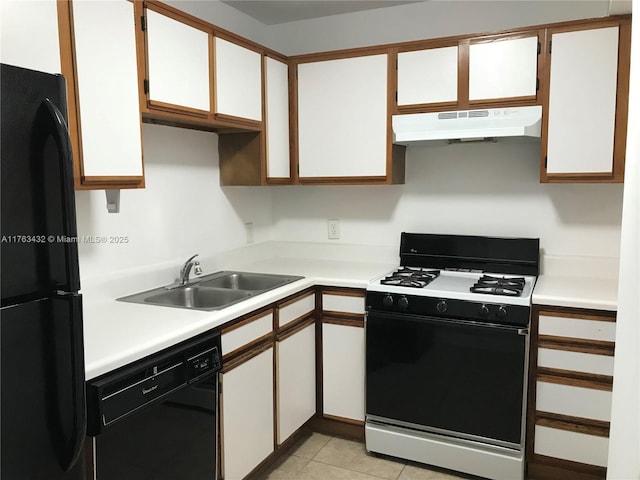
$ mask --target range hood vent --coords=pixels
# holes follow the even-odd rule
[[[456,140],[513,137],[540,137],[542,110],[541,106],[519,107],[426,113],[394,115],[392,119],[395,144],[408,144],[414,142],[441,140]]]

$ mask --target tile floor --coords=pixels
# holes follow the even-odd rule
[[[292,447],[260,480],[378,480],[382,479],[393,480],[453,480],[474,478],[465,475],[433,469],[428,469],[421,465],[384,456],[378,456],[367,453],[363,443],[317,433],[312,433]]]

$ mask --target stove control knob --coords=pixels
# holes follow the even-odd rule
[[[393,304],[393,298],[390,294],[386,294],[382,299],[383,306],[388,307],[392,306]]]
[[[499,318],[506,318],[507,316],[507,310],[505,306],[504,305],[500,305],[502,306],[499,306],[496,313]]]
[[[408,298],[407,297],[403,295],[398,300],[398,306],[401,310],[405,310],[408,308],[409,302]]]
[[[485,304],[482,304],[480,307],[479,312],[482,317],[488,317],[490,313],[489,307]]]
[[[440,313],[444,313],[448,310],[448,306],[446,301],[444,300],[440,300],[436,305],[436,310]]]

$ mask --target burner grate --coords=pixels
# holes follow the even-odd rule
[[[386,285],[403,286],[417,288],[423,288],[440,275],[440,270],[428,270],[417,267],[400,267],[400,268],[380,281],[381,284]]]
[[[504,277],[497,277],[486,275],[484,275],[470,288],[470,292],[477,293],[481,293],[498,295],[517,296],[521,295],[525,285],[525,279],[522,277],[514,277],[510,278]]]

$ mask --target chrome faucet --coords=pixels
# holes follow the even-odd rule
[[[193,267],[195,267],[194,271],[195,275],[200,275],[202,272],[199,261],[193,260],[200,254],[195,254],[186,261],[181,268],[180,273],[180,277],[179,281],[182,286],[186,285],[189,281],[189,276],[191,271]]]

